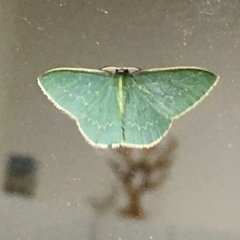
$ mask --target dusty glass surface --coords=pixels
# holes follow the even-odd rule
[[[203,0],[122,1],[103,0],[97,1],[54,1],[44,0],[40,1],[0,0],[0,81],[1,93],[0,98],[1,150],[0,173],[1,188],[0,195],[0,234],[3,239],[76,239],[92,240],[121,239],[197,239],[240,239],[240,231],[238,226],[240,219],[239,198],[240,166],[239,155],[240,139],[239,84],[240,40],[240,3],[236,0]],[[155,148],[148,151],[138,152],[130,150],[108,151],[97,150],[88,145],[78,131],[75,122],[55,108],[42,93],[37,84],[37,77],[47,70],[57,67],[73,67],[98,68],[112,66],[132,66],[144,68],[178,66],[196,66],[206,68],[220,75],[220,82],[207,98],[193,110],[175,121],[169,135]]]

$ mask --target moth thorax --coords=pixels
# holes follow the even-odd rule
[[[140,71],[140,68],[132,67],[106,67],[102,68],[102,70],[108,73],[112,74],[123,73],[127,73],[132,74],[137,72]]]

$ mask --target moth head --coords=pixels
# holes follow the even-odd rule
[[[132,74],[140,71],[141,70],[140,68],[132,67],[105,67],[100,70],[102,70],[108,73],[113,74],[121,73]]]

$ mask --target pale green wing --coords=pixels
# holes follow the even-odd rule
[[[116,94],[117,89],[115,88],[112,76],[103,71],[84,69],[64,69],[58,69],[52,70],[46,73],[38,79],[38,83],[43,91],[54,104],[58,108],[66,113],[76,120],[80,131],[87,140],[93,145],[97,147],[106,147],[112,144],[119,144],[122,140],[122,133],[121,122]]]
[[[133,78],[126,78],[126,84],[123,89],[124,93],[124,102],[123,123],[124,141],[122,145],[130,147],[135,147],[140,148],[145,147],[149,147],[156,144],[155,142],[166,133],[171,124],[171,118],[165,113],[155,109],[149,101],[146,93],[144,93],[137,83]]]
[[[134,75],[135,81],[141,90],[142,93],[147,99],[155,109],[158,109],[158,111],[166,113],[170,118],[176,117],[181,114],[190,109],[201,101],[210,91],[216,84],[218,80],[218,76],[206,70],[198,68],[191,67],[181,67],[179,68],[153,69],[140,72],[139,74]]]
[[[124,94],[125,98],[124,103],[123,125],[124,133],[124,141],[123,145],[138,147],[151,147],[161,140],[171,126],[172,120],[190,109],[203,99],[216,83],[218,78],[216,75],[208,71],[196,68],[172,68],[170,69],[158,69],[148,70],[133,74],[133,78],[127,79]]]

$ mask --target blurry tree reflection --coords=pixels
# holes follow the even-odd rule
[[[141,205],[141,198],[144,193],[154,190],[162,186],[168,174],[173,162],[173,154],[177,147],[177,141],[174,139],[170,139],[164,146],[159,144],[153,148],[147,149],[136,149],[121,147],[113,151],[117,152],[116,157],[111,159],[110,164],[112,169],[117,176],[121,183],[126,194],[128,199],[128,203],[126,207],[120,213],[127,217],[139,219],[146,217],[145,216],[143,209]]]

